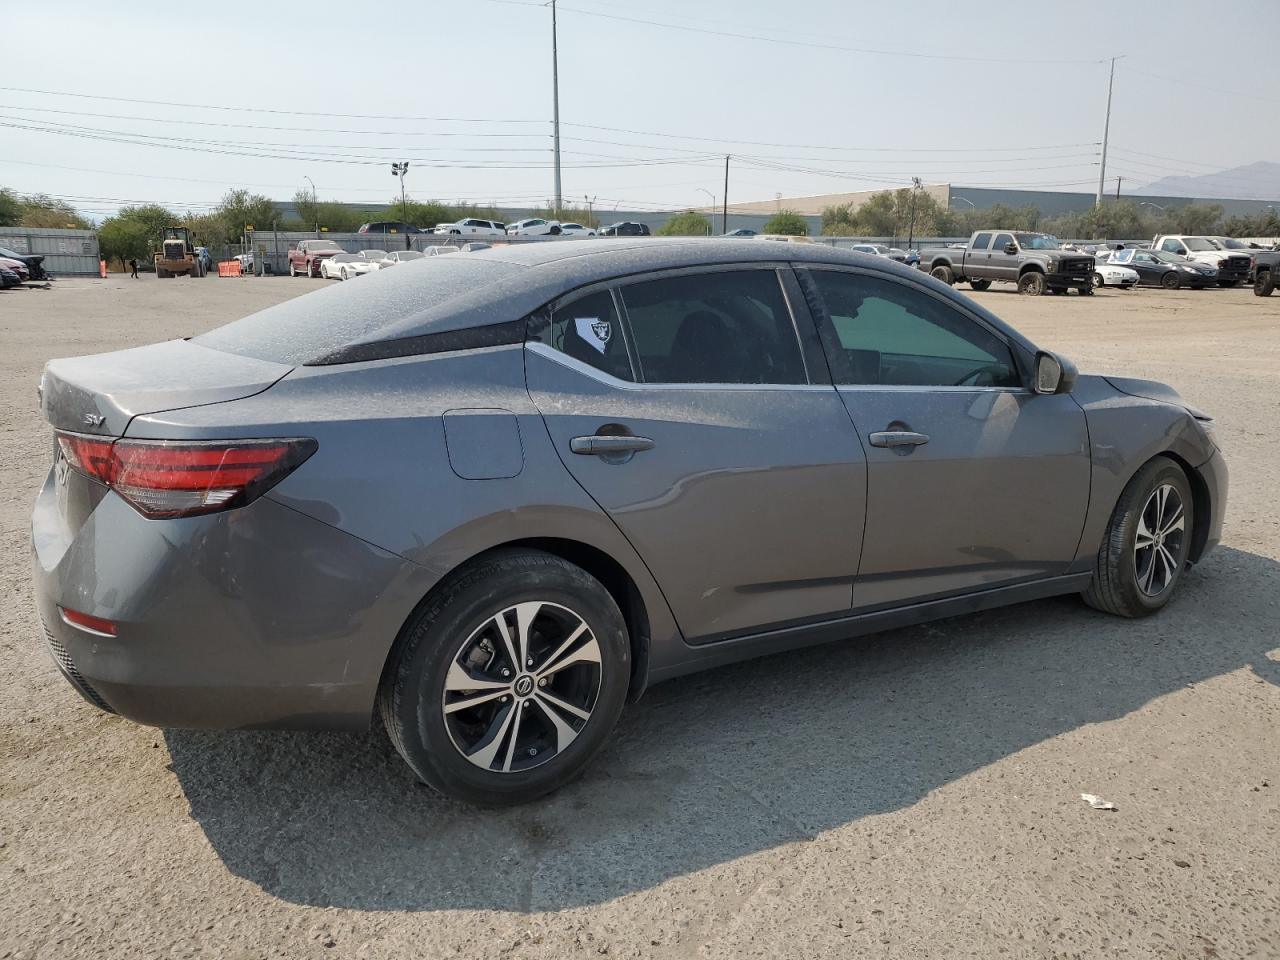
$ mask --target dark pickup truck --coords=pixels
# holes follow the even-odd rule
[[[1045,234],[1009,231],[989,230],[975,232],[965,248],[927,248],[920,251],[920,268],[948,285],[966,280],[974,290],[986,290],[993,281],[1016,283],[1019,294],[1035,296],[1045,293],[1062,294],[1074,288],[1082,295],[1092,295],[1093,258],[1086,254],[1061,250],[1057,238]]]
[[[1280,281],[1280,243],[1270,251],[1258,251],[1254,257],[1254,294],[1261,297],[1270,296]]]

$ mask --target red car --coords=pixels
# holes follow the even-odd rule
[[[18,276],[21,282],[27,282],[30,278],[30,273],[27,266],[24,262],[4,257],[0,257],[0,266],[12,272]]]

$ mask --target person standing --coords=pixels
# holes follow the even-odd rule
[[[138,267],[138,262],[136,258],[132,258],[129,260],[129,264],[131,271],[131,278],[135,279],[139,278]]]

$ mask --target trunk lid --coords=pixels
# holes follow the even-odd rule
[[[39,383],[42,414],[55,428],[79,433],[121,437],[135,416],[240,399],[263,391],[290,372],[293,366],[214,350],[182,339],[114,352],[48,361]]]

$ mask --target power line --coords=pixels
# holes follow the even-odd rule
[[[911,51],[860,47],[826,42],[809,41],[707,28],[684,24],[663,22],[637,17],[606,13],[569,6],[559,6],[558,9],[592,17],[628,23],[646,25],[732,39],[747,40],[875,56],[957,62],[1003,64],[1009,65],[1050,64],[1058,65],[1099,63],[1097,59],[1018,59],[923,53]],[[525,3],[518,0],[490,0],[516,6],[541,7],[542,3]]]

